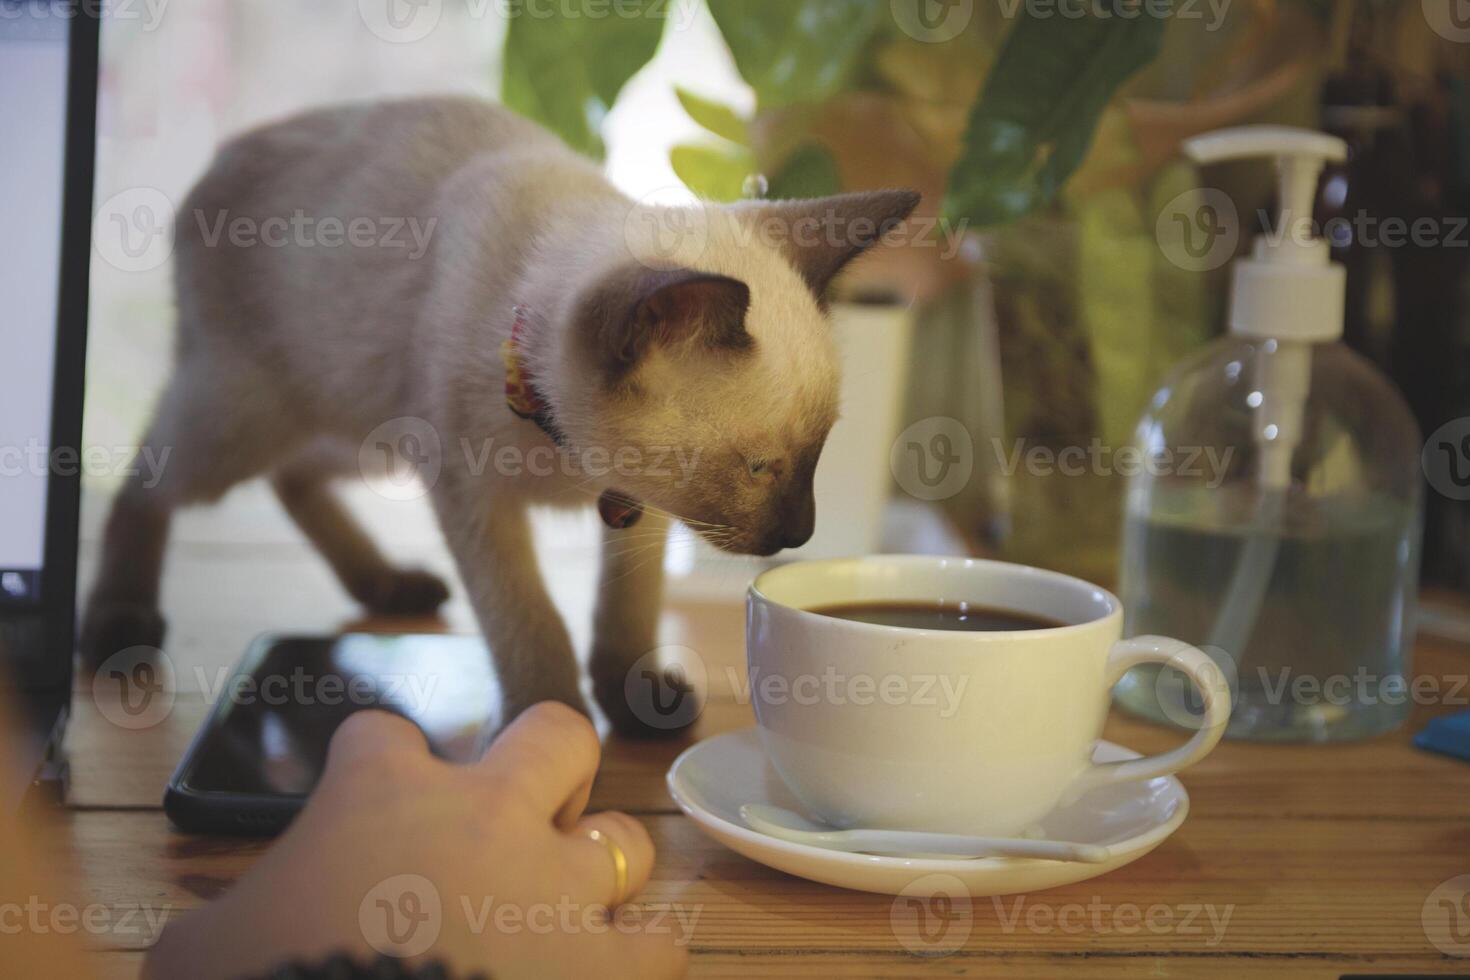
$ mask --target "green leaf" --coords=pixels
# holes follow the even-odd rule
[[[982,94],[971,113],[961,157],[952,170],[944,213],[950,221],[968,220],[982,226],[1008,222],[1052,201],[1086,154],[1101,113],[1120,85],[1159,53],[1166,19],[1158,16],[1035,16],[1022,4],[1022,18],[1009,35]]]
[[[552,130],[576,150],[599,159],[604,151],[600,133],[602,123],[626,82],[651,59],[658,47],[669,6],[666,0],[622,0],[608,16],[592,17],[564,6],[548,5],[541,10],[526,9],[525,0],[507,0],[509,27],[505,41],[501,96],[505,105]]]
[[[704,199],[724,202],[739,201],[744,195],[745,180],[754,172],[754,162],[749,151],[733,145],[715,146],[699,144],[682,144],[673,148],[670,153],[671,164],[676,174],[694,193]]]
[[[774,199],[796,199],[821,197],[837,193],[840,188],[840,177],[836,163],[831,154],[823,147],[814,143],[807,143],[800,147],[786,160],[777,174],[770,179],[769,196]]]
[[[709,0],[709,8],[744,79],[754,88],[761,110],[802,102],[813,103],[826,100],[841,90],[890,5],[876,0]]]
[[[746,121],[742,119],[728,106],[712,101],[676,85],[675,92],[681,104],[692,119],[711,133],[742,145],[748,145],[749,135]]]

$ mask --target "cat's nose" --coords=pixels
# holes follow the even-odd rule
[[[813,535],[815,523],[815,503],[811,493],[807,492],[787,506],[781,528],[781,547],[786,548],[797,548],[808,542]]]
[[[783,537],[782,548],[788,549],[797,548],[805,544],[812,536],[814,528],[808,525],[805,529],[787,529]]]

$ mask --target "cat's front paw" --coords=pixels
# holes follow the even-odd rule
[[[95,668],[120,651],[141,647],[161,649],[166,629],[165,619],[153,605],[127,601],[96,599],[89,603],[83,620],[78,645],[78,650],[83,667],[89,669]]]
[[[645,669],[635,664],[629,671],[594,678],[594,692],[597,702],[617,734],[628,738],[647,739],[681,738],[698,719],[703,707],[703,695],[689,682],[682,668],[652,666]]]
[[[357,597],[370,613],[386,616],[428,616],[436,612],[449,596],[449,589],[442,579],[429,572],[416,569],[389,569],[376,575],[360,589]]]

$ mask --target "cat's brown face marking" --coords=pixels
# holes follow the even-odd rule
[[[644,461],[674,454],[680,465],[616,474],[609,487],[680,519],[711,543],[731,552],[768,555],[807,543],[815,528],[814,473],[836,415],[841,367],[823,297],[833,277],[912,210],[919,197],[909,191],[887,191],[794,202],[762,202],[704,216],[709,222],[693,253],[679,261],[629,262],[609,270],[579,297],[575,326],[577,375],[590,378],[595,397],[569,424],[574,443],[633,448]],[[748,233],[752,223],[788,230],[770,243]]]
[[[746,473],[753,476],[764,491],[763,498],[744,521],[749,533],[741,540],[742,550],[759,555],[771,555],[783,549],[800,547],[810,539],[815,528],[815,503],[813,484],[816,467],[827,434],[824,429],[819,438],[774,459],[758,461],[760,470],[753,473],[750,463],[745,466]]]
[[[722,380],[689,378],[671,390],[643,390],[631,396],[618,424],[619,437],[643,448],[639,455],[650,460],[664,454],[671,464],[618,478],[618,490],[678,517],[713,545],[735,553],[768,555],[806,543],[815,527],[814,473],[835,415],[835,386],[827,393],[810,392],[807,404],[792,398],[742,398],[742,385],[750,392],[761,370],[754,362]],[[660,443],[677,443],[676,451],[668,452]]]
[[[831,423],[825,423],[814,436],[779,451],[763,450],[746,453],[737,449],[716,453],[702,479],[692,484],[686,494],[674,489],[687,513],[712,526],[691,522],[692,527],[717,546],[736,553],[771,555],[783,549],[800,547],[810,539],[815,527],[814,474]]]

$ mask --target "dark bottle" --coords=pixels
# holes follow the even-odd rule
[[[1423,433],[1432,435],[1428,453],[1437,453],[1434,434],[1459,425],[1470,437],[1470,206],[1470,154],[1463,148],[1470,137],[1470,107],[1464,82],[1445,79],[1432,98],[1409,107],[1399,102],[1392,79],[1365,59],[1352,58],[1357,68],[1329,77],[1322,92],[1322,128],[1349,143],[1349,161],[1326,171],[1318,190],[1317,217],[1333,247],[1333,257],[1348,269],[1344,341],[1377,363],[1403,391]],[[1427,583],[1470,589],[1470,502],[1444,492],[1433,477],[1426,498],[1422,579]],[[1466,455],[1457,465],[1470,470],[1470,441],[1446,440],[1448,453]]]

